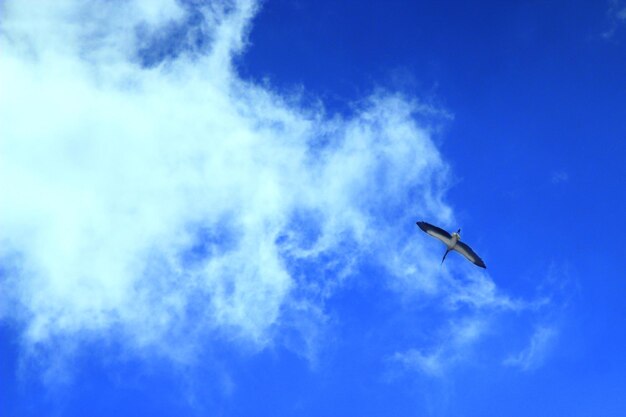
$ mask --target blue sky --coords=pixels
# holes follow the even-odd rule
[[[625,250],[621,242],[625,221],[626,89],[626,3],[618,1],[468,2],[172,1],[49,2],[44,5],[5,0],[0,5],[0,268],[0,416],[221,415],[512,416],[621,415],[626,412]],[[484,272],[454,253],[440,266],[444,247],[414,226],[421,219],[455,231],[480,254],[489,268]]]

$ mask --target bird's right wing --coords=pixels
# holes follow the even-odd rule
[[[486,268],[486,266],[482,259],[467,245],[465,243],[458,241],[453,249],[461,254],[465,257],[471,262],[480,267]]]
[[[421,230],[434,237],[438,239],[448,246],[450,246],[451,241],[452,237],[448,232],[440,228],[425,222],[421,221],[415,223],[420,227]]]

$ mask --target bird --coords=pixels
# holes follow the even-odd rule
[[[459,228],[456,232],[451,234],[440,228],[423,221],[418,221],[416,223],[422,231],[442,241],[447,247],[447,249],[444,255],[441,263],[443,263],[448,253],[452,250],[454,250],[461,254],[471,262],[480,267],[486,269],[486,266],[482,259],[466,244],[460,241],[460,235],[461,229]]]

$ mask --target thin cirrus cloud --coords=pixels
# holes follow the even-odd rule
[[[399,364],[408,370],[415,371],[434,377],[441,377],[445,376],[450,367],[467,358],[475,344],[485,332],[487,327],[486,321],[482,317],[474,316],[451,322],[442,334],[442,341],[438,345],[425,349],[412,348],[401,352],[397,352],[390,357],[391,361]]]
[[[516,354],[511,355],[504,360],[503,365],[515,367],[523,371],[530,371],[536,369],[542,365],[555,341],[558,334],[557,330],[553,327],[542,325],[536,328],[532,335],[528,346]]]
[[[562,171],[556,171],[552,173],[551,178],[551,183],[555,185],[565,183],[569,181],[569,174],[565,171],[560,170]]]
[[[622,0],[610,0],[608,3],[607,15],[609,27],[600,35],[605,39],[609,40],[614,38],[619,29],[626,23],[626,3]]]
[[[270,343],[276,331],[299,311],[319,311],[314,301],[366,257],[386,266],[386,255],[406,248],[397,224],[418,212],[447,221],[452,212],[441,200],[448,172],[426,126],[417,125],[414,114],[428,110],[398,94],[378,93],[364,100],[352,117],[327,116],[322,108],[299,106],[296,101],[239,78],[230,59],[245,46],[245,33],[257,5],[243,1],[230,8],[218,2],[195,10],[172,1],[91,3],[66,1],[31,8],[27,2],[7,2],[3,5],[0,123],[1,146],[0,179],[4,196],[0,205],[2,260],[3,319],[16,319],[23,324],[26,344],[43,345],[56,338],[120,333],[133,348],[156,347],[166,352],[214,333],[260,347]],[[175,33],[178,51],[144,66],[139,51],[147,45],[167,42],[157,37],[161,29]],[[208,39],[203,44],[180,32],[185,26]]]
[[[543,316],[561,302],[554,299],[555,295],[545,291],[531,299],[514,298],[497,289],[493,281],[480,272],[465,269],[459,272],[466,278],[462,282],[444,273],[440,278],[442,289],[434,296],[444,313],[445,320],[434,329],[431,337],[421,344],[397,351],[387,357],[390,370],[400,370],[445,379],[454,368],[467,362],[479,362],[489,367],[489,356],[497,356],[502,353],[488,349],[488,342],[498,338],[507,338],[507,331],[501,327],[504,322],[507,327],[514,326],[518,330],[522,328],[511,316],[522,315],[526,317]],[[529,361],[533,362],[532,366],[539,367],[542,362],[536,359],[540,356],[533,352],[540,350],[542,360],[545,352],[543,341],[535,340],[537,336],[534,332],[529,343],[533,345],[541,345],[531,353],[508,354],[502,364],[506,366],[518,366]],[[490,353],[480,355],[481,350]]]
[[[448,168],[433,142],[429,121],[437,111],[399,94],[379,91],[362,100],[351,115],[328,115],[322,105],[311,106],[239,77],[231,59],[246,48],[246,35],[258,5],[254,1],[211,2],[203,6],[179,3],[173,0],[91,2],[67,1],[40,3],[4,1],[1,21],[0,54],[0,186],[4,193],[0,203],[0,291],[0,319],[18,322],[26,349],[56,345],[61,341],[117,337],[128,348],[138,352],[154,350],[181,361],[190,361],[205,339],[217,336],[258,350],[277,341],[285,328],[295,329],[306,346],[315,344],[316,329],[325,319],[323,300],[364,264],[375,264],[388,274],[389,286],[400,294],[444,299],[451,312],[463,305],[480,312],[524,309],[524,304],[499,293],[487,274],[473,275],[467,283],[457,282],[428,255],[432,249],[415,238],[411,226],[416,215],[450,224],[454,214],[442,199],[448,183]],[[447,357],[454,361],[484,333],[485,322],[469,318],[453,322],[446,331],[455,342],[451,348],[435,348],[429,357],[416,347],[394,357],[404,363],[422,363],[424,369],[440,372]]]

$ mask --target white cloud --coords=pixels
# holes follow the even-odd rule
[[[569,176],[567,172],[563,171],[554,171],[551,176],[551,180],[552,184],[558,184],[567,182],[569,180]]]
[[[609,0],[609,4],[607,12],[609,23],[608,29],[604,31],[601,35],[603,38],[609,40],[613,38],[615,34],[618,30],[626,21],[626,3],[622,0]]]
[[[3,2],[0,66],[0,189],[0,254],[2,265],[0,318],[17,320],[25,326],[24,341],[28,346],[44,346],[58,339],[120,336],[130,349],[155,349],[185,361],[200,339],[214,333],[258,348],[271,343],[278,329],[288,324],[309,335],[310,321],[294,319],[304,310],[323,318],[313,300],[323,297],[362,260],[378,263],[400,277],[410,270],[420,274],[420,288],[432,287],[437,265],[415,262],[415,244],[407,239],[416,214],[449,222],[452,212],[442,201],[448,171],[431,139],[429,129],[416,123],[414,115],[424,107],[400,95],[379,92],[366,99],[352,117],[326,115],[323,108],[306,108],[293,99],[238,78],[230,59],[245,46],[245,33],[257,6],[251,2],[214,2],[200,9],[202,20],[191,24],[190,10],[172,1],[67,2]],[[169,42],[175,52],[150,67],[142,66],[140,50]],[[168,39],[158,38],[170,28],[190,33]],[[207,39],[206,45],[193,43],[198,32]]]
[[[430,289],[431,293],[426,292],[436,301],[439,311],[434,314],[449,318],[427,338],[427,343],[396,352],[390,356],[392,363],[400,364],[405,371],[415,371],[419,373],[440,378],[447,377],[450,370],[471,360],[475,362],[487,360],[494,353],[489,349],[483,350],[490,353],[478,354],[476,346],[485,340],[486,336],[493,333],[494,322],[501,326],[504,321],[509,326],[519,326],[512,317],[531,314],[542,317],[550,313],[555,308],[550,297],[541,291],[531,299],[515,299],[500,291],[487,273],[477,270],[470,264],[461,263],[460,268],[451,264],[447,266],[455,273],[444,273],[438,276],[434,287],[423,285],[416,288],[409,285],[401,285],[399,289],[409,300],[415,300],[421,294]],[[463,276],[463,280],[455,279],[455,275]],[[538,360],[535,366],[542,365]],[[396,283],[405,283],[399,279]],[[535,353],[532,360],[536,359]]]
[[[516,300],[498,291],[496,286],[490,276],[482,272],[473,270],[475,271],[465,272],[466,281],[462,282],[455,280],[449,280],[446,300],[446,304],[452,309],[457,309],[466,306],[476,309],[486,309],[510,311],[519,311],[530,307],[534,303],[523,300]]]
[[[448,184],[448,169],[431,138],[431,128],[425,124],[437,111],[400,94],[379,91],[361,101],[352,116],[328,115],[322,104],[315,108],[239,77],[231,59],[246,47],[246,32],[258,5],[253,2],[213,2],[199,8],[182,7],[174,0],[90,2],[67,0],[42,4],[25,1],[4,1],[1,19],[0,56],[0,240],[0,319],[20,322],[27,351],[64,350],[70,355],[82,341],[117,338],[131,351],[165,354],[177,361],[188,362],[210,337],[220,337],[253,350],[280,342],[314,361],[321,325],[327,320],[323,302],[365,263],[374,263],[390,274],[389,283],[401,297],[439,300],[451,317],[430,349],[414,345],[391,356],[403,366],[440,376],[451,366],[464,359],[489,328],[489,312],[523,310],[534,306],[501,293],[488,275],[461,265],[462,281],[453,278],[454,264],[441,269],[439,247],[416,237],[415,219],[422,217],[450,225],[454,213],[442,200]]]
[[[552,346],[557,335],[556,329],[546,326],[538,326],[531,337],[529,344],[527,347],[517,354],[509,356],[503,363],[508,366],[513,366],[525,371],[533,370],[542,365],[549,351]]]
[[[392,356],[392,360],[403,365],[406,369],[418,371],[427,375],[437,377],[441,377],[445,376],[450,367],[463,360],[470,354],[472,347],[486,331],[488,324],[485,320],[479,317],[475,316],[456,321],[451,322],[442,337],[437,346],[429,350],[417,349],[413,348],[403,352],[397,352]]]
[[[617,20],[622,21],[626,20],[626,3],[622,0],[611,0],[609,8],[609,15],[613,17]]]

